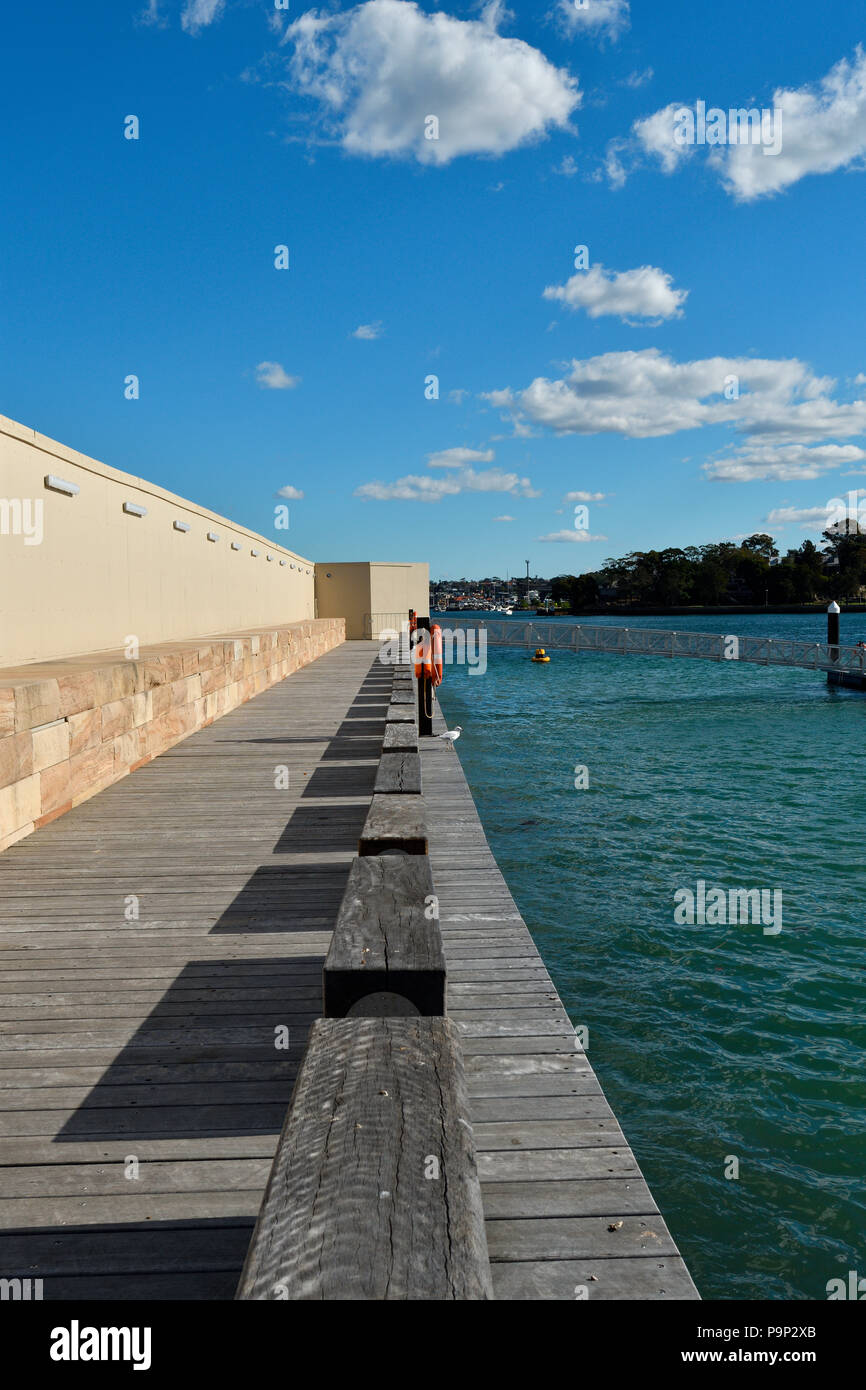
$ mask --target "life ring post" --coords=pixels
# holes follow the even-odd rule
[[[417,629],[424,633],[420,640],[425,646],[425,655],[418,679],[418,728],[419,736],[432,736],[433,728],[432,714],[433,710],[433,696],[432,665],[430,657],[431,640],[430,633],[430,617],[416,617]],[[416,662],[416,672],[419,667]]]

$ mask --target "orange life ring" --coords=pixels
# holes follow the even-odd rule
[[[432,680],[434,686],[439,686],[443,678],[443,643],[442,630],[439,624],[433,624],[431,628],[432,648]]]

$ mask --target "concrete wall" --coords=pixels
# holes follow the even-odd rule
[[[421,562],[317,562],[315,567],[316,587],[316,610],[319,617],[346,617],[348,639],[378,637],[382,628],[398,626],[407,617],[410,607],[424,617],[429,613],[429,564]]]
[[[143,645],[197,636],[276,627],[314,617],[314,564],[270,540],[154,485],[107,466],[0,416],[0,668],[90,652],[122,653],[131,634]],[[79,493],[69,497],[44,485],[47,474],[77,485]],[[144,518],[123,512],[124,502],[147,508]],[[190,527],[186,532],[174,528],[175,520]],[[207,540],[208,531],[219,535],[216,541]]]

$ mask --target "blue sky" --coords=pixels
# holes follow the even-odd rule
[[[8,12],[4,25],[3,198],[0,213],[0,413],[268,534],[281,487],[293,495],[288,544],[314,559],[429,559],[434,577],[487,574],[580,572],[631,549],[683,545],[771,530],[784,547],[818,535],[827,501],[866,484],[866,350],[864,346],[866,67],[855,6],[780,0],[739,8],[597,0],[574,4],[416,6],[401,0],[284,11],[262,0],[94,0],[82,7],[49,2]],[[781,110],[781,147],[679,144],[672,113],[706,107]],[[574,533],[574,505],[588,505],[587,540],[541,538]],[[124,399],[124,379],[139,376],[140,399]],[[289,246],[289,269],[275,269],[276,246]],[[128,114],[139,118],[139,139],[123,138]],[[426,116],[437,115],[439,140],[425,139]],[[428,376],[438,377],[439,399],[424,398]],[[588,247],[587,268],[575,269],[575,246]]]

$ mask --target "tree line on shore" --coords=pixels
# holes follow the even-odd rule
[[[772,535],[758,532],[737,543],[728,541],[696,546],[632,552],[620,558],[605,559],[599,570],[577,576],[566,574],[553,578],[551,599],[574,610],[608,604],[646,605],[655,607],[718,606],[729,604],[793,604],[858,597],[866,582],[866,537],[856,526],[823,531],[821,548],[809,539],[781,556]]]

